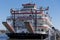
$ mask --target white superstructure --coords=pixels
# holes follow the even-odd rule
[[[30,30],[29,26],[28,26],[28,29],[27,29],[25,22],[29,22],[29,25],[32,27],[32,31],[34,31],[34,33],[41,33],[44,34],[47,33],[47,32],[50,29],[50,27],[52,27],[51,17],[48,15],[47,11],[48,11],[48,7],[46,9],[44,9],[41,6],[40,9],[37,9],[35,4],[31,4],[32,3],[22,4],[23,8],[21,10],[12,9],[10,11],[11,12],[11,16],[7,18],[7,23],[8,23],[13,26],[12,27],[14,28],[15,32],[17,32],[17,33],[30,33],[30,31],[29,30]],[[16,26],[14,27],[14,25]],[[29,29],[29,30],[28,29]]]

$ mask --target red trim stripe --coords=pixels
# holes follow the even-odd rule
[[[17,12],[14,11],[10,13],[13,14],[43,14],[43,12],[31,13],[33,12],[19,12],[21,13]]]
[[[46,26],[38,26],[36,27],[43,28],[49,28]],[[34,25],[33,27],[35,27]]]
[[[41,20],[48,20],[45,18],[39,18],[27,17],[28,18],[24,17],[20,17],[16,19],[25,20],[31,20],[33,19],[36,20],[34,19],[38,20],[36,19]]]

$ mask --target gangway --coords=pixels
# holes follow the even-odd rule
[[[6,22],[2,22],[2,23],[10,32],[15,33],[15,31],[13,27]]]
[[[24,22],[26,26],[29,31],[29,32],[34,33],[34,30],[32,26],[29,22]]]

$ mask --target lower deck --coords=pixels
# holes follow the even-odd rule
[[[8,39],[11,40],[44,40],[42,39]]]
[[[39,34],[27,33],[6,33],[10,39],[44,39],[48,37],[48,34]]]

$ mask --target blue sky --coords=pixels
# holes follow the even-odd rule
[[[60,15],[60,0],[32,0],[33,3],[36,3],[37,7],[43,6],[44,7],[50,6],[49,7],[49,11],[48,11],[51,17],[52,17],[52,21],[55,27],[55,28],[60,30],[60,17],[59,19]],[[10,17],[10,9],[13,8],[22,8],[22,6],[21,5],[25,3],[28,3],[30,1],[28,0],[0,0],[0,30],[4,30],[2,29],[6,30],[7,29],[3,26],[5,25],[2,25],[2,22],[7,20],[6,19],[9,15]]]

